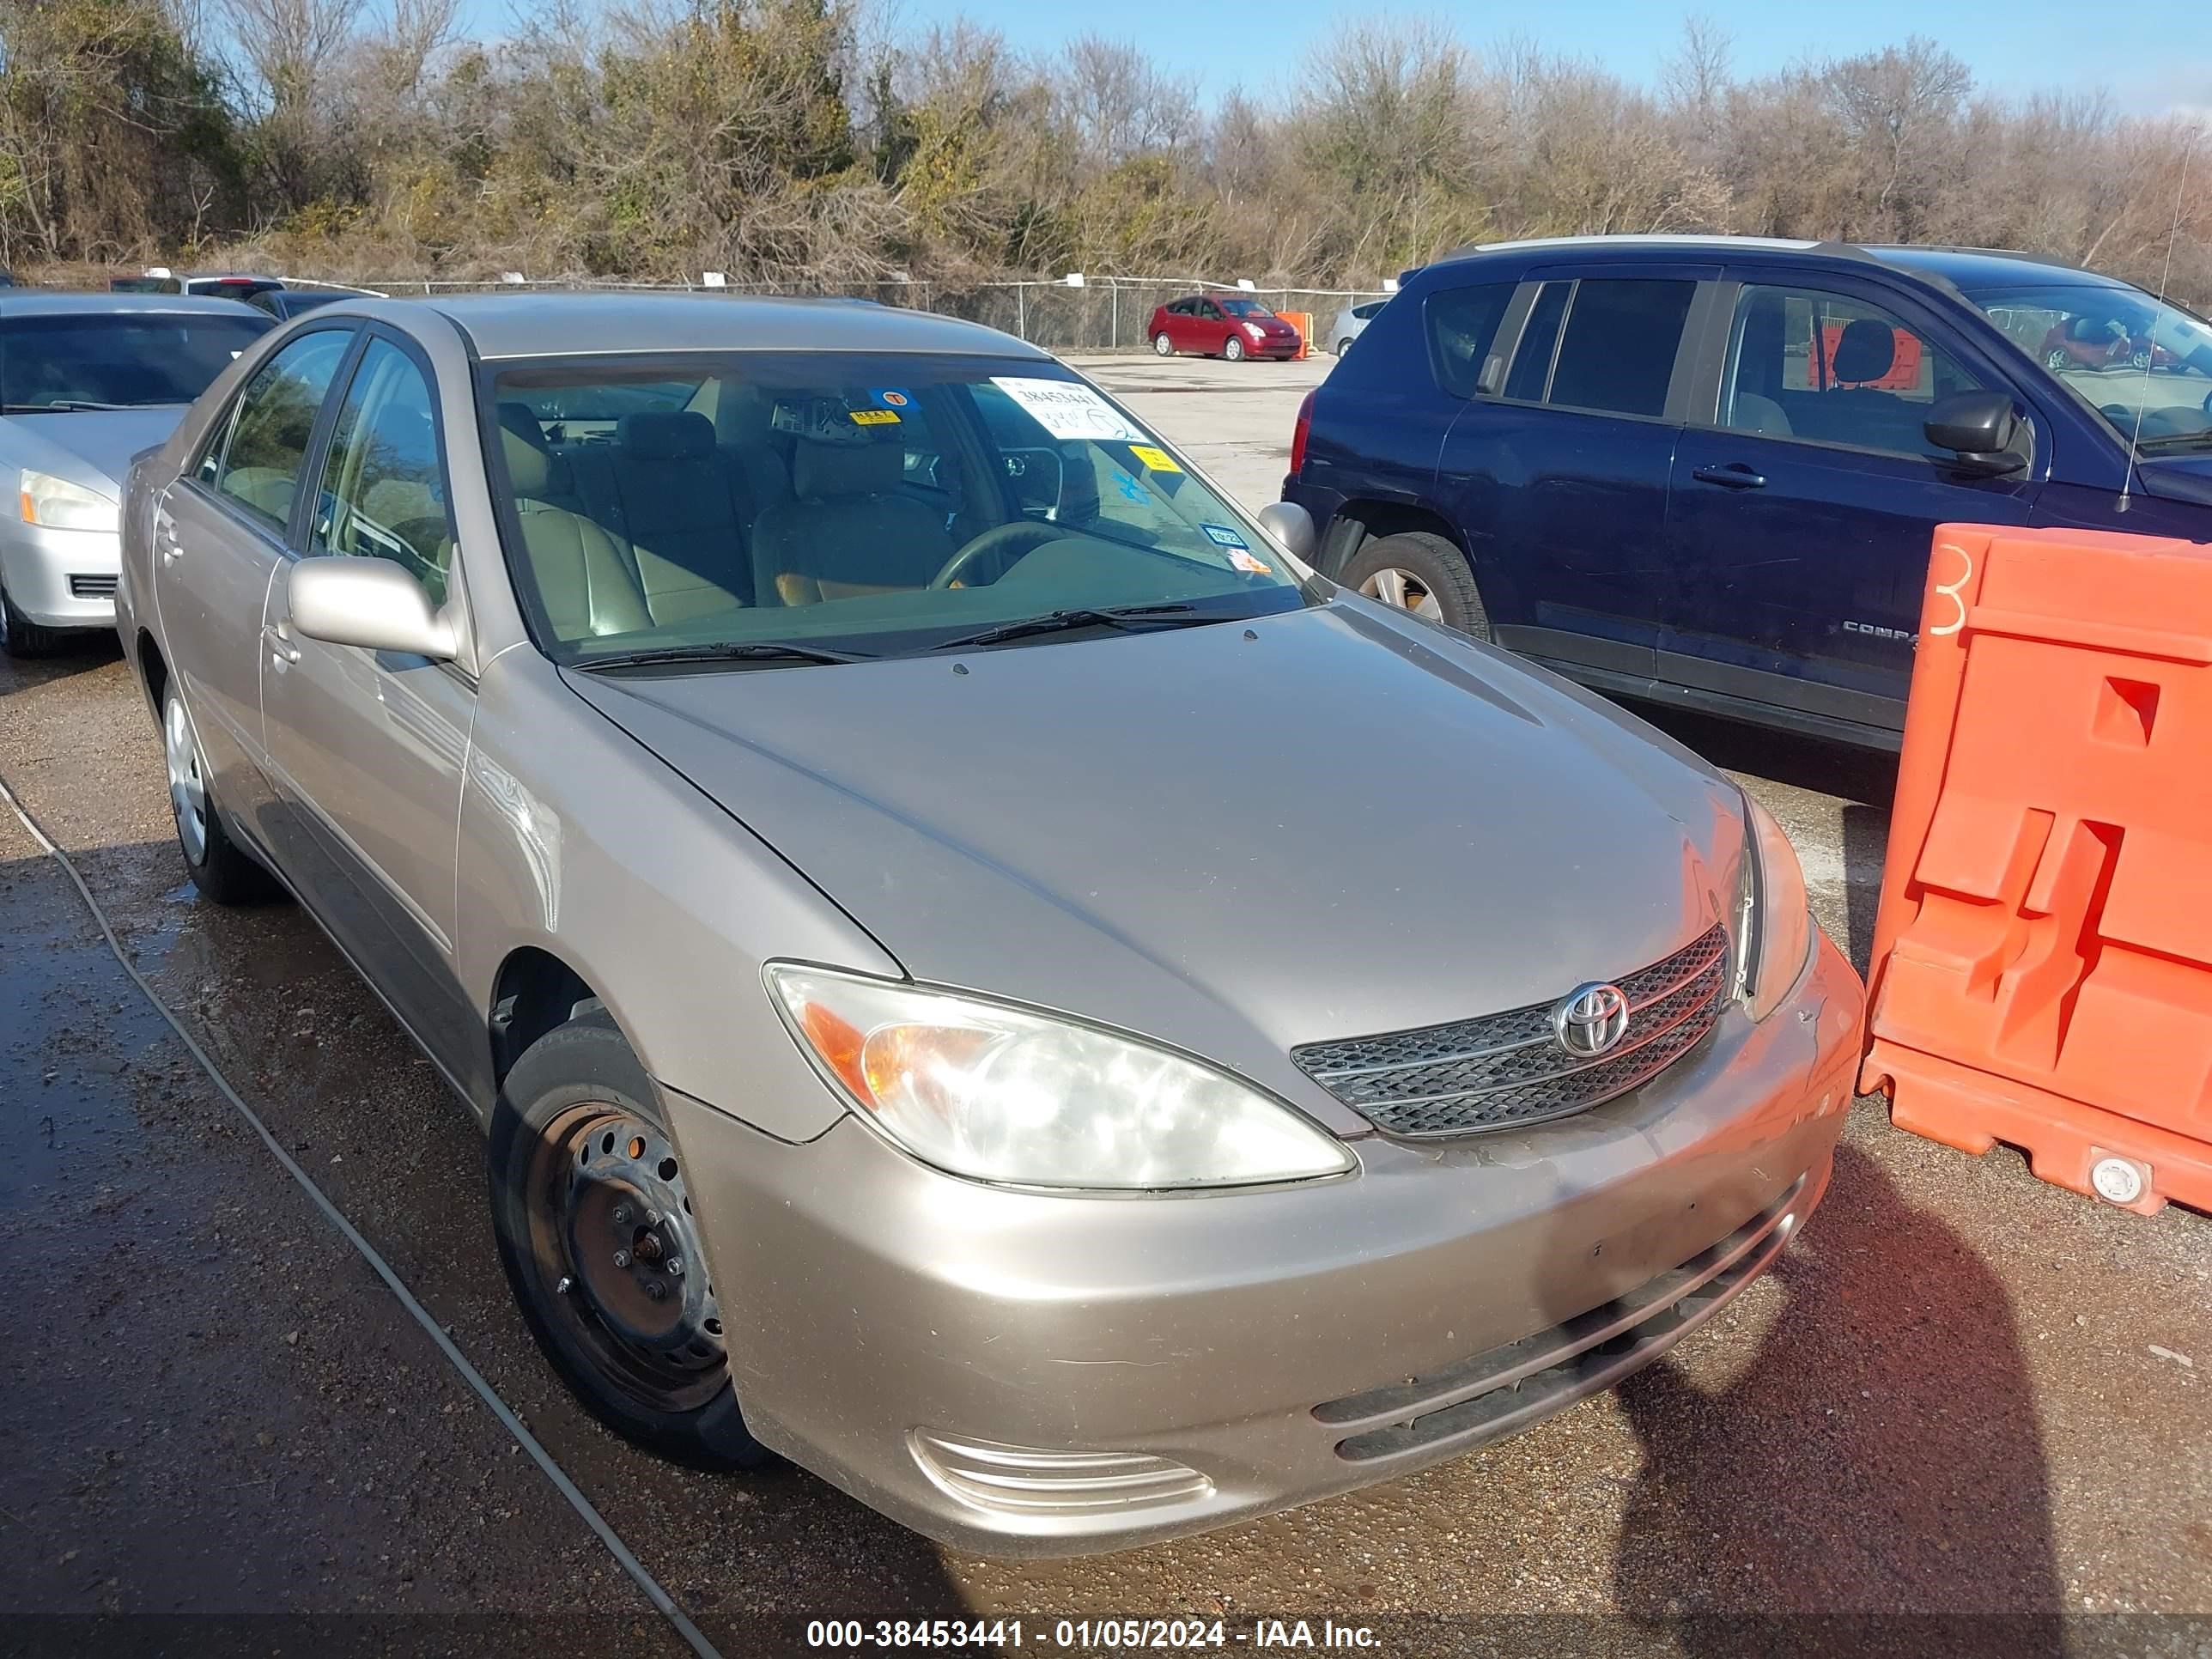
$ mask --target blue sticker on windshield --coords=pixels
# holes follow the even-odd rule
[[[1115,476],[1117,485],[1123,498],[1131,502],[1143,504],[1150,498],[1144,486],[1134,477],[1127,474],[1117,472]]]
[[[1200,526],[1206,535],[1217,544],[1224,548],[1243,550],[1249,549],[1249,544],[1235,529],[1206,522]]]
[[[896,410],[902,410],[909,406],[911,400],[910,393],[900,389],[891,388],[874,390],[869,394],[882,405]]]

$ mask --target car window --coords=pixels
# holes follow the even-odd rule
[[[332,429],[309,547],[313,553],[387,559],[416,578],[437,603],[444,600],[452,545],[446,472],[440,453],[431,390],[416,363],[392,343],[373,339],[361,357]]]
[[[1363,320],[1371,319],[1382,307],[1387,301],[1370,301],[1352,308],[1352,313],[1355,317]]]
[[[1555,405],[1636,416],[1659,416],[1665,411],[1673,369],[1696,286],[1692,280],[1632,279],[1585,279],[1577,283],[1568,307],[1547,400]]]
[[[1929,443],[1922,429],[1930,405],[1938,398],[1982,386],[1983,381],[1953,356],[1886,308],[1854,296],[1806,287],[1747,284],[1739,296],[1723,380],[1718,424],[1731,429],[1915,456],[1945,458],[1950,453]]]
[[[242,309],[233,316],[204,312],[93,311],[13,316],[0,320],[0,405],[9,412],[31,412],[85,404],[124,407],[190,404],[225,368],[272,325],[268,318]]]
[[[2162,447],[2198,447],[2212,430],[2212,324],[2173,301],[2121,283],[2102,282],[1972,290],[1966,295],[2018,346],[2063,386],[2093,407],[2123,436],[2142,441],[2154,454]]]
[[[315,421],[354,334],[347,330],[319,330],[288,343],[256,373],[239,400],[227,446],[215,468],[214,486],[219,493],[281,530],[287,523]]]
[[[1524,325],[1508,377],[1505,395],[1512,399],[1541,402],[1547,394],[1558,342],[1559,331],[1573,286],[1571,282],[1556,281],[1543,283]]]
[[[1429,295],[1423,305],[1433,368],[1438,383],[1444,390],[1464,398],[1479,392],[1481,374],[1500,321],[1515,293],[1516,285],[1508,283],[1440,291]]]
[[[1239,507],[1213,492],[1154,435],[1058,364],[1030,359],[875,357],[861,354],[756,352],[681,359],[700,402],[726,412],[712,442],[691,443],[674,427],[706,419],[694,412],[653,417],[671,426],[654,459],[530,415],[531,410],[602,407],[619,388],[665,382],[672,360],[617,355],[487,366],[483,403],[495,412],[493,465],[509,564],[539,641],[562,663],[665,646],[792,641],[870,654],[926,650],[981,630],[1068,609],[1161,604],[1212,621],[1260,615],[1311,603],[1296,572]],[[687,599],[652,578],[655,567],[688,572]],[[659,499],[682,495],[682,514],[650,514]]]
[[[1220,319],[1223,314],[1218,306],[1211,301],[1200,301],[1199,304],[1197,315],[1208,319]]]

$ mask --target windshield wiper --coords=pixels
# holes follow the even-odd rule
[[[141,405],[100,402],[80,399],[56,399],[42,404],[9,404],[0,407],[0,413],[11,414],[87,411],[112,411],[132,409]]]
[[[2191,433],[2164,435],[2143,439],[2138,441],[2137,447],[2142,453],[2152,454],[2194,449],[2212,447],[2212,428]]]
[[[1192,625],[1228,620],[1224,617],[1195,615],[1190,604],[1177,602],[1096,609],[1082,608],[1058,610],[1045,615],[1002,624],[977,633],[949,640],[929,648],[937,652],[981,646],[1044,633],[1087,627],[1104,627],[1143,631],[1150,629]]]
[[[592,671],[671,664],[780,660],[841,664],[874,659],[866,654],[838,651],[787,641],[726,641],[707,644],[666,647],[606,656],[574,663],[574,667]]]

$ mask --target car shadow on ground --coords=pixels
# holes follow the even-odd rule
[[[112,631],[102,629],[75,633],[51,653],[30,657],[0,654],[0,697],[30,690],[110,664],[120,656],[120,642]]]
[[[2002,1651],[2014,1659],[2060,1652],[2060,1599],[2042,1437],[2028,1373],[2003,1286],[1972,1247],[1934,1213],[1911,1205],[1869,1158],[1842,1146],[1828,1197],[1774,1272],[1785,1301],[1757,1351],[1723,1387],[1705,1388],[1671,1357],[1626,1381],[1619,1395],[1644,1450],[1644,1466],[1629,1499],[1616,1559],[1614,1595],[1623,1613],[1671,1634],[1686,1652],[1702,1656],[1829,1650],[1923,1654]]]

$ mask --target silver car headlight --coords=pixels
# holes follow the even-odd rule
[[[1128,1036],[966,995],[798,964],[770,963],[766,978],[781,1012],[819,1071],[859,1113],[919,1158],[953,1173],[1001,1183],[1089,1189],[1144,1189],[1244,1185],[1335,1176],[1354,1167],[1343,1145],[1285,1106],[1222,1072]]]
[[[1766,809],[1745,793],[1747,836],[1736,897],[1737,986],[1753,1021],[1765,1018],[1797,982],[1813,947],[1814,927],[1802,866],[1786,833]]]
[[[20,509],[24,522],[51,529],[117,532],[120,525],[118,501],[90,487],[27,468],[21,474]]]

